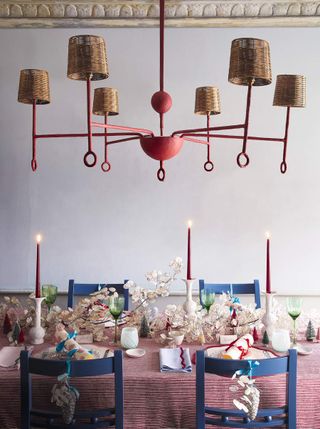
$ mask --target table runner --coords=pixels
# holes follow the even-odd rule
[[[192,373],[159,373],[159,345],[152,340],[141,340],[139,346],[146,349],[146,355],[138,359],[124,357],[124,428],[151,429],[165,429],[170,428],[195,429],[195,387],[196,375],[194,365]],[[297,429],[320,429],[320,412],[318,404],[320,393],[320,344],[312,344],[313,352],[310,356],[298,356],[297,411]],[[19,372],[15,370],[0,369],[0,429],[19,429],[20,419],[20,387]],[[108,376],[86,379],[74,379],[73,384],[79,388],[81,393],[79,406],[87,408],[113,405],[113,378]],[[234,381],[209,374],[206,379],[206,403],[211,406],[232,407],[232,400],[235,394],[229,391],[228,387],[235,384]],[[257,384],[261,391],[261,406],[266,407],[283,405],[285,398],[285,376],[275,376],[257,380]],[[34,405],[49,404],[50,400],[50,386],[47,379],[43,377],[34,377]],[[201,347],[198,345],[188,345],[191,354]],[[0,340],[0,346],[7,345],[7,341],[3,336]],[[44,349],[50,345],[35,346],[35,350]]]

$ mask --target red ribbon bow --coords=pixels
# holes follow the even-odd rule
[[[235,346],[241,352],[240,356],[240,360],[248,353],[250,345],[250,342],[248,338],[243,338],[247,343],[247,349],[243,349],[245,348],[242,346],[238,346],[234,344],[239,340],[237,339],[231,343],[229,345],[226,349],[227,352],[231,347]]]
[[[180,347],[180,356],[182,369],[185,369],[186,367],[185,361],[184,358],[184,351],[182,347]]]

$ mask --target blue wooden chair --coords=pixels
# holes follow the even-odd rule
[[[208,290],[217,294],[227,293],[232,291],[233,295],[250,294],[254,295],[256,306],[256,308],[261,308],[260,289],[259,280],[254,280],[253,283],[235,284],[223,284],[205,283],[205,280],[201,279],[199,281],[199,287],[200,301],[202,305],[201,298],[201,290],[204,289]]]
[[[233,428],[260,428],[279,427],[286,424],[288,429],[296,429],[296,387],[297,365],[297,351],[293,349],[289,351],[289,356],[277,358],[259,360],[259,365],[252,369],[252,375],[255,377],[269,376],[283,373],[287,373],[287,403],[284,407],[265,409],[259,409],[256,419],[252,421],[249,420],[244,412],[236,409],[226,409],[209,407],[205,406],[205,373],[209,373],[224,376],[230,377],[238,370],[248,371],[250,367],[248,360],[228,360],[205,357],[204,351],[197,351],[196,360],[196,429],[205,429],[206,425]]]
[[[73,279],[69,280],[68,295],[68,299],[67,304],[69,308],[73,308],[74,302],[74,296],[85,296],[97,291],[101,289],[105,286],[114,287],[118,293],[124,295],[125,302],[124,309],[126,312],[129,308],[129,290],[123,287],[127,280],[124,281],[124,283],[116,284],[94,284],[76,283]]]
[[[74,420],[70,425],[63,423],[59,412],[34,409],[32,406],[32,374],[56,377],[66,372],[66,362],[40,359],[30,357],[28,351],[22,351],[20,357],[21,400],[21,429],[28,429],[35,427],[39,428],[66,429],[72,427],[78,429],[89,429],[111,427],[118,429],[123,429],[123,383],[122,354],[122,350],[115,350],[114,357],[82,361],[70,361],[70,377],[80,377],[97,376],[114,373],[115,385],[115,407],[88,411],[80,411],[75,413]]]

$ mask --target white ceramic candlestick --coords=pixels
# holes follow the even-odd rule
[[[263,323],[267,332],[268,336],[270,340],[271,341],[275,323],[276,323],[277,318],[273,311],[273,298],[276,293],[274,292],[270,292],[272,293],[265,293],[265,313],[262,319],[262,323]]]
[[[194,280],[195,279],[183,279],[186,285],[186,300],[183,304],[183,308],[188,316],[193,315],[196,313],[197,304],[196,303],[192,298],[192,287]]]
[[[42,301],[46,298],[42,297],[39,297],[41,298],[33,298],[35,302],[35,318],[34,325],[29,331],[29,340],[31,344],[42,344],[44,341],[45,330],[42,328],[41,323],[41,305]]]

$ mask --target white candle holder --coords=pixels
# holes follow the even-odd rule
[[[188,316],[194,315],[196,312],[197,307],[197,303],[192,299],[192,287],[195,280],[196,279],[181,279],[185,282],[186,286],[186,300],[183,304],[183,308]]]
[[[35,318],[34,325],[29,331],[29,340],[31,344],[42,344],[44,341],[45,331],[43,327],[41,325],[41,305],[42,301],[46,298],[42,297],[39,297],[41,298],[33,298],[35,302]]]
[[[262,323],[264,324],[266,330],[270,341],[271,341],[273,332],[274,331],[274,327],[277,320],[277,316],[274,314],[273,309],[273,298],[276,294],[276,292],[272,292],[270,293],[265,293],[265,313],[262,319]]]

